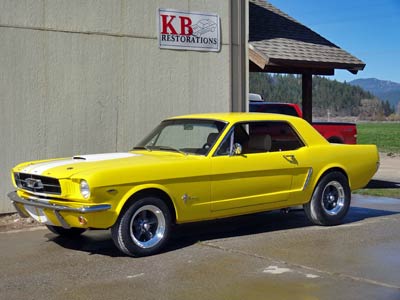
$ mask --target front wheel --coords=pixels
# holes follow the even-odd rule
[[[318,225],[338,225],[346,215],[349,209],[351,200],[351,191],[346,176],[340,172],[331,172],[324,176],[318,183],[314,191],[311,201],[304,205],[305,212],[310,221]]]
[[[126,210],[122,211],[117,221],[111,229],[112,238],[116,246],[125,254],[136,257],[152,255],[160,251],[165,245],[169,239],[171,224],[171,214],[166,204],[161,199],[153,197],[146,197],[134,202]]]

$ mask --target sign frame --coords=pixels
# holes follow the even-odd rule
[[[195,12],[179,11],[181,10],[159,8],[157,18],[158,22],[157,26],[158,32],[158,42],[160,50],[161,49],[188,50],[214,52],[220,52],[221,48],[221,23],[219,15],[215,13]]]

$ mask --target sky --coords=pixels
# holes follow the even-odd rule
[[[400,83],[400,0],[335,0],[331,1],[319,0],[267,0],[273,5],[330,41],[366,63],[366,67],[356,75],[344,70],[335,70],[335,76],[329,77],[340,81],[349,81],[361,78],[375,78]]]

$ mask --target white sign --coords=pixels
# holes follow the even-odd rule
[[[158,28],[159,30],[158,39],[160,48],[207,51],[220,51],[220,46],[221,42],[220,37],[220,19],[217,14],[205,13],[186,12],[159,8]]]

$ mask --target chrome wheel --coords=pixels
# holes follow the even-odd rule
[[[134,243],[141,248],[145,249],[153,247],[159,243],[163,238],[165,233],[166,227],[166,223],[164,215],[162,211],[157,207],[153,205],[146,205],[141,207],[136,211],[131,219],[130,226],[130,235]]]
[[[348,179],[344,173],[337,171],[333,171],[324,175],[319,181],[313,193],[311,200],[304,205],[305,212],[310,221],[318,225],[328,226],[340,224],[346,215],[350,207],[351,201],[351,190],[349,184]]]
[[[322,193],[321,202],[322,200],[322,207],[325,212],[329,215],[333,216],[338,214],[343,208],[345,203],[345,192],[343,186],[337,181],[332,181],[327,184],[326,185]]]

